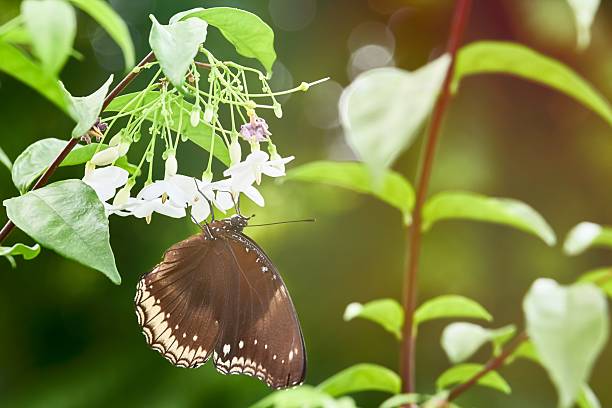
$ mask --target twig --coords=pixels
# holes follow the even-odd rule
[[[152,62],[155,58],[154,52],[150,52],[120,83],[108,94],[103,103],[102,110],[104,110],[140,73],[139,68],[143,67],[146,63]],[[64,159],[77,144],[79,139],[75,138],[72,138],[62,151],[58,155],[38,180],[32,188],[32,190],[37,189],[45,185]],[[9,220],[0,231],[0,244],[5,240],[15,227],[15,224]]]
[[[412,216],[412,224],[408,234],[407,251],[409,258],[404,276],[404,284],[403,305],[406,318],[404,326],[400,357],[401,372],[403,381],[402,392],[407,393],[413,393],[415,389],[415,342],[413,330],[414,315],[417,299],[417,279],[421,246],[422,209],[426,198],[441,125],[447,107],[451,98],[450,88],[455,66],[455,59],[467,22],[472,3],[472,0],[458,0],[455,7],[450,36],[447,46],[447,51],[451,56],[451,63],[445,78],[441,94],[435,106],[423,156],[417,188],[415,205]]]
[[[477,384],[479,380],[490,372],[495,370],[504,364],[504,363],[517,349],[520,345],[528,339],[527,333],[523,330],[513,341],[500,355],[488,361],[481,371],[480,371],[468,380],[453,389],[448,396],[447,401],[451,401],[457,398],[473,386]]]

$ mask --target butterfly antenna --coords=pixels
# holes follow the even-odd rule
[[[316,218],[308,218],[310,219],[305,219],[293,220],[285,221],[275,222],[260,224],[252,224],[245,226],[248,227],[258,227],[263,226],[278,225],[295,223],[312,222],[316,222]]]

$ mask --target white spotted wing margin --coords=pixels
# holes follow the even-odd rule
[[[212,357],[217,370],[224,374],[242,374],[256,377],[275,389],[294,387],[302,383],[305,375],[306,361],[304,342],[298,318],[288,292],[277,270],[261,248],[242,233],[242,226],[237,226],[228,219],[210,223],[209,233],[198,234],[173,246],[165,253],[163,261],[140,279],[135,302],[138,319],[148,344],[176,366],[196,368]]]

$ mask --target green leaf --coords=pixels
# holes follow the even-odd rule
[[[4,247],[0,246],[0,256],[6,257],[14,268],[16,265],[13,257],[19,255],[23,256],[24,260],[30,260],[36,257],[40,252],[40,246],[37,244],[31,247],[19,243],[9,247]]]
[[[512,353],[511,357],[506,360],[506,364],[509,364],[516,360],[516,359],[521,358],[531,361],[535,363],[540,364],[540,359],[538,355],[534,345],[530,340],[528,340],[521,343],[519,347]]]
[[[9,199],[4,201],[8,217],[19,228],[45,247],[52,249],[61,255],[104,273],[113,282],[118,284],[122,281],[115,265],[113,253],[109,241],[108,221],[103,204],[99,200],[93,189],[79,180],[64,180],[27,193],[20,197]]]
[[[382,182],[376,184],[367,167],[361,163],[349,162],[316,161],[294,168],[287,172],[286,180],[293,180],[326,184],[340,187],[366,194],[371,194],[401,211],[406,224],[411,223],[411,212],[413,208],[415,199],[414,191],[410,183],[399,174],[391,170],[383,170]]]
[[[210,150],[212,134],[212,128],[203,122],[202,122],[195,128],[190,125],[190,113],[193,109],[193,105],[181,99],[182,109],[173,107],[170,126],[173,131],[177,131],[179,122],[183,124],[180,133],[184,135],[190,140],[206,151]],[[223,139],[217,134],[215,134],[214,156],[228,167],[230,163],[229,153]],[[106,109],[106,111],[119,111],[128,104],[135,98],[139,96],[139,93],[133,93],[116,97]],[[146,105],[159,97],[159,92],[153,91],[148,91],[142,99],[141,104]],[[146,118],[152,120],[154,115],[154,111],[146,111]],[[129,105],[132,108],[136,108],[136,106]]]
[[[78,138],[86,134],[96,122],[100,115],[105,98],[108,93],[111,84],[114,78],[112,74],[107,81],[96,91],[90,95],[82,97],[74,97],[64,88],[65,96],[69,102],[70,108],[70,115],[77,123],[72,132],[72,138]]]
[[[109,35],[118,45],[123,52],[126,69],[129,69],[135,65],[135,56],[134,47],[127,24],[122,19],[110,6],[109,4],[102,0],[70,0],[70,2],[92,17]]]
[[[508,343],[516,334],[516,326],[512,325],[508,325],[491,331],[492,338],[491,339],[493,346],[493,354],[497,356],[503,351],[504,345]]]
[[[587,48],[591,40],[591,27],[600,4],[600,0],[567,0],[568,3],[574,14],[577,32],[577,44],[579,51]]]
[[[410,72],[395,68],[381,68],[368,71],[358,76],[344,91],[339,102],[340,118],[348,143],[360,159],[370,167],[376,176],[380,176],[383,169],[391,166],[401,153],[413,143],[423,123],[430,113],[437,99],[450,63],[450,57],[446,54],[416,71]]]
[[[12,170],[12,179],[15,186],[21,194],[24,194],[46,169],[66,146],[67,142],[62,140],[51,138],[39,140],[27,147],[15,160]]]
[[[605,247],[612,248],[612,227],[606,227],[590,222],[583,222],[576,225],[567,235],[564,245],[564,251],[567,255],[572,256],[580,254],[592,247]]]
[[[183,14],[177,15],[178,19],[186,19],[194,17],[199,17],[211,25],[219,29],[222,34],[229,42],[233,44],[239,54],[247,57],[254,58],[260,61],[268,73],[271,74],[273,65],[276,59],[276,53],[274,47],[274,32],[261,18],[254,14],[244,10],[227,7],[215,7],[206,9],[197,9],[184,15]]]
[[[416,311],[414,317],[414,321],[415,327],[424,322],[436,319],[457,318],[467,318],[480,319],[488,321],[492,321],[493,319],[489,312],[476,302],[468,298],[457,295],[444,295],[429,300],[422,304]]]
[[[382,299],[369,302],[365,304],[355,303],[351,303],[346,307],[344,315],[344,320],[349,321],[357,317],[369,320],[379,324],[386,330],[392,333],[400,340],[402,336],[402,329],[404,322],[404,313],[400,304],[395,299]]]
[[[479,364],[461,364],[450,368],[437,378],[436,385],[438,389],[446,389],[456,384],[464,383],[484,369],[484,366]],[[511,389],[508,383],[495,371],[491,371],[478,380],[477,384],[494,389],[506,394],[511,394]]]
[[[1,163],[10,171],[11,171],[13,164],[8,156],[0,146],[0,163]]]
[[[452,363],[457,363],[465,361],[473,355],[479,348],[492,339],[491,331],[475,324],[463,322],[449,324],[444,330],[441,339],[441,345]]]
[[[320,408],[351,408],[355,406],[347,404],[346,399],[336,400],[325,393],[309,385],[304,385],[296,388],[278,391],[271,394],[249,407],[252,408]]]
[[[522,45],[505,42],[483,41],[470,44],[462,48],[458,54],[457,63],[454,79],[454,88],[456,89],[463,78],[469,75],[494,73],[514,75],[553,88],[575,99],[586,107],[598,114],[612,126],[612,108],[607,100],[587,82],[565,65],[553,59],[540,54]]]
[[[202,20],[195,18],[191,18],[185,21],[178,21],[168,25],[163,25],[158,22],[153,15],[150,15],[153,25],[150,33],[149,42],[152,49],[164,73],[171,83],[178,88],[182,88],[185,76],[199,49],[200,45],[204,43],[207,33],[207,24]]]
[[[587,273],[579,278],[579,282],[587,282],[592,283],[596,285],[605,292],[608,296],[612,298],[612,267],[605,268],[600,268]]]
[[[431,228],[434,223],[441,220],[454,219],[465,219],[500,224],[513,227],[537,236],[550,246],[556,245],[556,237],[554,232],[539,213],[524,203],[513,199],[503,198],[494,198],[467,192],[442,192],[429,199],[423,208],[423,227],[425,231]]]
[[[599,400],[595,394],[589,386],[585,384],[582,388],[581,392],[577,400],[577,404],[579,408],[601,408],[601,404]]]
[[[527,325],[527,332],[535,347],[542,363],[558,390],[561,408],[570,407],[575,401],[583,384],[587,382],[596,359],[606,344],[609,328],[607,302],[603,292],[593,285],[582,283],[564,287],[549,279],[538,279],[532,286],[525,298],[523,304]]]
[[[21,6],[21,12],[32,43],[33,52],[40,60],[45,71],[52,75],[57,74],[66,63],[71,53],[76,34],[76,14],[69,4],[61,0],[25,0]]]
[[[24,55],[24,53],[14,46],[4,41],[0,41],[0,70],[29,86],[38,92],[62,110],[67,113],[69,112],[69,104],[66,99],[59,81],[53,76],[48,74],[38,65]]]
[[[394,372],[385,367],[373,364],[364,364],[355,365],[344,370],[334,375],[317,386],[318,389],[334,397],[361,391],[381,391],[396,394],[400,392],[401,380],[399,376]]]
[[[419,403],[423,400],[423,396],[419,394],[399,394],[391,397],[386,400],[381,404],[379,408],[396,408],[404,406],[406,404],[414,404]]]

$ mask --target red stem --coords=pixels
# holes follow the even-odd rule
[[[151,52],[119,83],[106,97],[102,106],[102,111],[139,75],[140,71],[138,68],[142,68],[146,64],[154,60],[156,56]],[[79,139],[77,138],[72,138],[62,151],[58,155],[38,180],[32,188],[32,190],[37,189],[44,186],[65,158],[78,143]],[[15,227],[15,224],[9,220],[0,231],[0,244],[5,240]]]
[[[441,93],[433,112],[431,124],[428,132],[416,193],[416,201],[412,216],[412,224],[408,233],[407,252],[409,256],[406,271],[404,275],[404,286],[403,303],[406,319],[403,329],[400,362],[403,381],[402,389],[403,393],[413,393],[415,389],[415,340],[413,324],[417,300],[417,281],[421,243],[422,209],[426,198],[441,125],[451,97],[450,87],[454,73],[455,59],[467,22],[472,3],[472,0],[458,0],[455,7],[450,36],[447,45],[447,51],[451,57],[451,63],[447,72]]]

